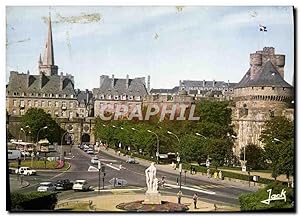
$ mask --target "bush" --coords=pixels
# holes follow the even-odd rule
[[[55,205],[57,201],[57,195],[56,193],[44,192],[32,192],[24,193],[14,192],[10,194],[11,200],[11,206],[10,210],[12,211],[25,210],[54,210]]]
[[[281,183],[276,181],[262,189],[254,193],[242,194],[239,198],[241,211],[252,211],[256,210],[257,211],[268,210],[268,211],[272,210],[285,209],[286,212],[288,208],[291,211],[295,210],[294,209],[293,203],[294,199],[293,189],[289,188],[288,188]],[[272,189],[272,193],[270,194],[280,194],[283,188],[286,192],[286,203],[284,200],[272,201],[271,201],[269,205],[267,204],[260,202],[269,198],[269,192],[267,192],[268,189]]]

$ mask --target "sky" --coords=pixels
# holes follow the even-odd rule
[[[257,6],[257,7],[242,6],[231,7],[213,6],[209,7],[201,6],[176,7],[172,6],[143,7],[135,6],[97,6],[81,7],[75,6],[41,7],[7,6],[6,12],[6,84],[9,78],[9,71],[14,70],[22,72],[29,70],[31,74],[38,74],[38,60],[40,53],[43,54],[47,33],[47,26],[44,19],[51,13],[55,61],[61,72],[72,74],[75,80],[75,88],[88,89],[99,87],[100,75],[113,75],[118,78],[125,78],[128,73],[130,78],[151,76],[151,88],[171,88],[179,84],[179,80],[210,80],[239,82],[249,67],[249,55],[266,46],[274,47],[277,54],[286,54],[285,77],[286,82],[292,83],[294,70],[294,35],[293,12],[292,7]],[[259,32],[259,23],[267,27],[267,32]]]

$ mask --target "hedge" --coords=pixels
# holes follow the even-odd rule
[[[57,202],[57,193],[49,192],[30,192],[26,193],[12,192],[10,195],[11,202],[11,206],[10,211],[31,210],[54,210],[55,205]]]
[[[281,183],[277,181],[270,184],[268,185],[264,188],[254,193],[252,193],[242,194],[239,198],[241,211],[265,211],[263,210],[273,211],[271,210],[278,211],[279,208],[282,211],[295,211],[294,208],[294,193],[292,188],[288,188]],[[260,202],[269,198],[269,192],[266,191],[270,189],[272,189],[271,195],[272,194],[281,194],[283,188],[286,192],[286,201],[282,200],[272,201],[270,201],[270,204],[267,204]]]

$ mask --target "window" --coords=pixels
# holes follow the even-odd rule
[[[17,101],[15,100],[13,100],[13,106],[17,106]]]
[[[34,102],[34,106],[37,107],[38,107],[38,101],[36,99]]]
[[[114,96],[114,100],[118,100],[119,97],[118,96]]]
[[[21,100],[20,102],[20,106],[23,107],[25,106],[24,100]]]
[[[66,98],[67,96],[68,95],[64,94],[63,97]]]
[[[265,87],[261,87],[262,91],[264,88]]]
[[[64,101],[62,101],[62,107],[66,107],[66,102]]]
[[[14,92],[13,95],[16,96],[17,94],[18,93]]]
[[[16,115],[16,109],[13,109],[12,112],[13,115]]]
[[[133,100],[133,96],[129,96],[128,100],[129,98],[129,100]]]
[[[73,112],[71,110],[69,113],[69,117],[72,118],[73,118]]]
[[[101,94],[100,99],[104,99],[105,98],[103,94],[102,96]]]
[[[52,102],[50,101],[48,101],[48,107],[51,107],[52,106]]]
[[[45,107],[45,101],[42,101],[41,104],[42,107]]]
[[[32,104],[31,100],[28,100],[28,106],[31,107],[32,105]]]
[[[55,101],[55,107],[59,107],[59,105],[58,101]]]
[[[71,93],[70,98],[73,98],[73,94],[72,95]]]
[[[62,117],[66,117],[66,111],[62,111]]]
[[[73,102],[70,102],[70,108],[73,108]]]
[[[53,97],[53,94],[51,93],[50,92],[49,97]]]
[[[136,96],[135,98],[136,100],[140,100],[140,96]]]
[[[56,94],[56,98],[59,98],[59,94]]]
[[[43,92],[42,97],[45,97],[47,95],[44,93]]]
[[[24,115],[25,114],[25,110],[23,109],[20,110],[20,115]]]
[[[23,92],[22,91],[21,96],[25,96],[25,93]]]
[[[54,116],[59,117],[59,113],[56,109],[55,114],[56,115]]]

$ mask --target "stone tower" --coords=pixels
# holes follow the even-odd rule
[[[234,150],[235,153],[238,157],[242,148],[250,144],[262,145],[259,139],[265,122],[275,116],[279,116],[283,115],[293,119],[293,111],[292,107],[293,95],[293,87],[284,80],[284,75],[285,55],[275,54],[275,49],[272,47],[266,47],[261,51],[250,54],[250,67],[240,82],[235,86],[234,95],[235,108],[233,111],[233,123],[237,134],[237,138]]]
[[[48,26],[48,33],[46,42],[45,47],[43,59],[42,59],[40,54],[39,63],[39,73],[48,76],[57,75],[58,73],[58,66],[55,65],[54,60],[54,54],[53,43],[52,34],[51,17],[49,13]]]

